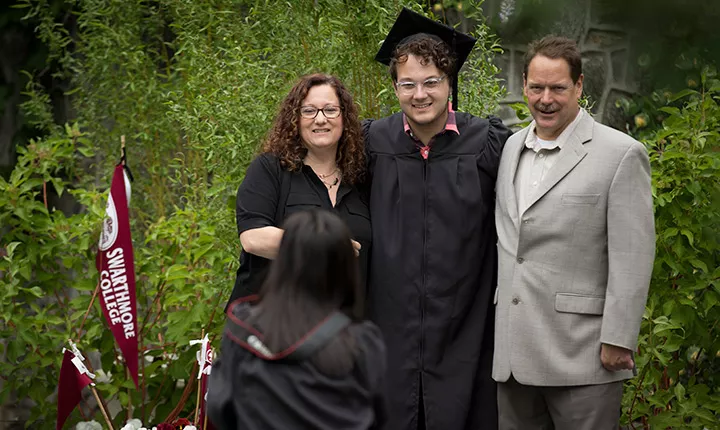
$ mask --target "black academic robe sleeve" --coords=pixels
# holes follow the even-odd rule
[[[364,186],[367,191],[368,196],[372,185],[372,177],[373,177],[371,169],[371,147],[369,144],[370,140],[368,139],[370,127],[374,120],[372,119],[366,119],[361,122],[361,127],[363,138],[365,155],[366,165],[366,173]]]
[[[496,179],[499,166],[499,162],[504,145],[507,140],[512,133],[503,123],[501,119],[495,116],[489,116],[488,119],[490,124],[488,130],[487,140],[482,153],[478,158],[478,168],[486,173],[494,179]]]
[[[248,168],[244,179],[238,189],[236,203],[236,220],[239,234],[252,229],[270,226],[275,226],[275,218],[280,197],[281,167],[277,158],[268,154],[261,154],[252,161]]]

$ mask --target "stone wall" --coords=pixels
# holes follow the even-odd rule
[[[622,28],[603,22],[595,4],[601,0],[581,0],[555,3],[560,7],[551,11],[550,16],[544,15],[535,20],[518,19],[519,23],[512,20],[524,12],[516,9],[521,4],[513,0],[491,0],[484,4],[485,14],[500,35],[504,53],[495,59],[501,71],[500,78],[504,80],[507,91],[498,114],[507,125],[515,125],[520,122],[510,105],[519,102],[523,103],[522,78],[524,59],[528,41],[550,34],[566,36],[577,42],[583,57],[584,93],[589,99],[592,113],[597,120],[621,130],[625,130],[625,121],[616,103],[618,99],[632,95],[637,86],[637,68],[631,60],[631,38]]]

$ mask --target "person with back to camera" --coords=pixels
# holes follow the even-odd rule
[[[291,215],[283,226],[284,232],[280,246],[259,295],[241,298],[230,304],[220,355],[213,363],[207,394],[208,416],[218,430],[291,429],[363,430],[381,428],[385,420],[383,380],[385,369],[385,348],[379,329],[371,323],[361,321],[363,288],[359,280],[358,265],[348,229],[339,217],[325,210],[309,210]]]
[[[240,297],[257,293],[266,275],[268,264],[276,255],[283,233],[279,227],[287,216],[297,212],[315,208],[331,210],[343,220],[350,230],[360,266],[361,285],[365,284],[371,240],[371,227],[367,200],[359,187],[365,176],[366,166],[363,142],[357,110],[350,93],[337,77],[324,74],[311,74],[300,78],[282,102],[263,146],[262,153],[253,160],[237,193],[236,215],[239,237],[242,247],[235,285],[228,303]]]

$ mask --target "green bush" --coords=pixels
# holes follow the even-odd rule
[[[71,84],[67,97],[74,112],[73,125],[64,128],[53,123],[51,98],[36,78],[28,83],[23,111],[28,121],[48,135],[19,149],[19,162],[7,180],[0,180],[0,292],[0,344],[5,360],[0,360],[0,373],[3,377],[0,405],[10,398],[30,399],[34,404],[28,427],[49,429],[56,417],[56,392],[62,345],[71,337],[86,355],[100,351],[102,370],[110,379],[96,384],[101,395],[109,402],[118,401],[124,411],[113,418],[116,426],[132,415],[147,423],[159,423],[171,415],[190,416],[194,406],[194,392],[183,392],[181,380],[191,381],[195,350],[187,344],[204,330],[218,343],[223,308],[232,288],[239,250],[234,218],[234,196],[246,168],[266,132],[279,103],[299,75],[318,70],[338,75],[353,92],[363,117],[379,117],[398,109],[386,69],[372,59],[403,4],[423,13],[426,2],[362,0],[303,0],[290,2],[223,0],[18,0],[28,19],[38,23],[37,34],[49,47],[48,62],[58,69],[55,77]],[[119,158],[120,135],[127,135],[128,162],[135,176],[130,211],[135,257],[141,349],[140,390],[135,390],[117,356],[117,348],[96,302],[84,320],[98,279],[94,262],[112,168]],[[493,111],[501,94],[491,57],[499,48],[484,23],[477,2],[465,2],[464,15],[477,19],[478,48],[461,76],[461,108],[481,116]],[[69,418],[71,423],[91,417],[103,423],[97,410],[84,405]],[[79,209],[65,213],[57,208],[67,206],[68,194]],[[34,78],[42,71],[29,71]]]
[[[623,401],[625,422],[641,423],[643,428],[714,429],[720,421],[720,105],[720,82],[713,67],[703,67],[700,85],[674,94],[659,92],[627,105],[628,114],[635,115],[631,131],[647,145],[651,159],[657,238],[657,250],[650,293],[642,327],[637,361],[639,377],[627,383]]]

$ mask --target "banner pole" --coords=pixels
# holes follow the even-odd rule
[[[94,384],[89,387],[90,388],[93,394],[107,424],[110,430],[114,430],[114,428],[108,414],[103,405],[103,402],[101,401]]]
[[[98,293],[100,289],[100,281],[98,281],[87,310],[86,311],[80,326],[78,330],[77,336],[78,342],[80,341],[82,334],[82,330],[86,321],[87,317],[88,317],[93,305]]]
[[[125,134],[121,135],[121,163],[124,167],[126,165],[125,154]]]
[[[193,421],[194,423],[199,425],[198,420],[200,402],[201,398],[202,384],[201,382],[198,382],[196,403],[194,419]],[[201,335],[200,339],[203,339],[205,335],[204,332],[204,327],[201,331]],[[201,354],[205,352],[202,350],[204,347],[202,343],[201,344]],[[204,369],[200,369],[201,372]]]

